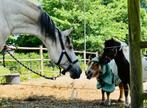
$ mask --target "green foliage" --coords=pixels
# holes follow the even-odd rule
[[[142,40],[147,40],[147,11],[143,9],[141,9],[141,34]]]
[[[16,43],[17,39],[17,38],[11,35],[10,34],[9,38],[6,43],[10,45],[14,45]]]
[[[78,0],[72,0],[74,1],[68,0],[53,0],[47,1],[49,0],[43,0],[43,6],[46,11],[51,15],[53,19],[59,27],[61,29],[65,28],[72,27],[74,28],[74,32],[72,34],[73,42],[76,50],[83,50],[84,48],[84,35],[83,37],[84,29],[84,19],[86,22],[86,34],[87,34],[86,38],[87,42],[87,46],[86,46],[88,51],[101,51],[103,46],[103,42],[107,39],[112,38],[112,37],[117,38],[121,40],[125,40],[128,33],[127,20],[127,4],[128,3],[123,0],[118,1],[108,0],[96,1],[98,0],[86,0],[85,3],[85,13],[84,10],[84,1],[82,0],[76,1]]]
[[[141,0],[141,7],[147,9],[147,1],[145,0]]]
[[[16,43],[14,43],[18,46],[23,47],[39,47],[42,43],[39,39],[33,36],[28,35],[30,36],[24,35],[20,35],[17,39]]]
[[[12,73],[10,71],[10,70],[2,66],[0,66],[0,83],[5,83],[6,81],[7,80],[3,77],[1,76]]]
[[[0,66],[0,75],[9,74],[10,74],[10,70],[2,66]]]
[[[123,0],[37,0],[41,2],[42,6],[43,9],[48,12],[48,13],[51,17],[57,26],[59,28],[62,30],[67,29],[73,27],[74,29],[73,33],[71,34],[72,36],[73,43],[75,47],[76,50],[83,50],[84,48],[84,22],[86,22],[86,36],[87,46],[86,46],[88,51],[101,51],[103,46],[104,41],[113,37],[123,41],[127,41],[128,39],[128,18],[127,5],[127,1]],[[142,29],[141,32],[142,38],[143,40],[147,40],[147,11],[147,4],[146,0],[141,0],[141,25]],[[31,37],[32,38],[24,37],[19,37],[17,41],[17,45],[24,46],[38,46],[41,42]],[[84,3],[85,5],[85,12],[84,9]]]
[[[147,99],[146,99],[143,101],[146,107],[147,104]]]
[[[21,65],[17,62],[15,61],[11,61],[13,62],[5,62],[6,66],[6,68],[3,67],[1,61],[0,64],[0,75],[8,74],[19,73],[20,75],[21,81],[26,80],[30,78],[37,78],[41,77],[37,75],[27,69]],[[39,73],[41,72],[41,70],[40,61],[36,61],[36,60],[31,61],[30,59],[39,59],[40,57],[41,56],[36,53],[15,53],[15,55],[14,56],[19,60],[25,65],[31,69]],[[60,73],[59,72],[59,71],[57,67],[52,64],[52,63],[48,61],[44,61],[44,70],[43,74],[50,77],[55,76]],[[12,56],[6,55],[6,59],[10,59],[15,60],[10,57]],[[47,59],[47,53],[44,53],[44,59]],[[0,82],[4,82],[5,81],[4,78],[0,78]],[[2,59],[2,55],[0,55],[0,59]],[[23,61],[20,60],[25,60]]]

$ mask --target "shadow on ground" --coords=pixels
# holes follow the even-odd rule
[[[116,100],[112,100],[112,104],[113,105],[109,106],[100,105],[100,100],[92,100],[88,101],[82,100],[72,100],[58,99],[53,96],[47,96],[49,97],[43,96],[32,96],[25,99],[21,100],[2,99],[1,98],[0,104],[1,102],[0,108],[124,108],[123,103],[117,103]]]

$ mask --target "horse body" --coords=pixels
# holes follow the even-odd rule
[[[123,83],[128,84],[130,84],[130,76],[129,63],[127,59],[125,57],[122,51],[123,50],[119,51],[118,51],[116,56],[115,59],[114,58],[116,64],[118,68],[117,67],[118,71],[118,74],[121,79]]]
[[[116,59],[115,59],[117,63],[117,66],[122,66],[123,63],[124,64],[127,65],[128,66],[130,61],[129,56],[129,48],[126,43],[122,42],[119,43],[121,43],[122,51],[124,52],[119,53],[119,51],[117,55],[120,55],[117,57],[116,55]],[[146,82],[147,80],[147,57],[146,56],[142,56],[142,78],[143,82]],[[123,66],[123,67],[119,67],[119,68],[123,68],[119,71],[126,69],[128,70],[129,66],[128,68],[124,68],[124,66],[123,64]],[[126,75],[129,75],[129,73],[126,73],[126,74],[123,72],[122,71],[122,75],[124,73]],[[127,71],[125,70],[125,72],[129,72]],[[127,77],[129,76],[125,76]]]
[[[123,93],[122,93],[124,89],[125,99],[125,105],[127,106],[129,105],[128,98],[129,89],[130,81],[130,74],[129,57],[129,47],[123,42],[117,41],[113,39],[112,39],[105,41],[105,46],[104,51],[102,55],[102,58],[100,62],[101,64],[105,63],[104,64],[110,63],[109,64],[111,68],[113,73],[114,72],[116,75],[118,72],[118,75],[120,78],[122,82],[119,86],[120,90],[120,93],[119,100],[121,100]],[[143,66],[142,64],[143,74],[143,81],[147,81],[147,57],[142,57],[142,62]],[[90,64],[88,68],[86,74],[89,78],[89,76],[94,77],[91,75],[95,75],[97,77],[95,74],[91,74],[94,73],[100,73],[95,71],[101,71],[97,69],[101,69],[99,68],[93,68],[93,67],[91,67],[95,65]],[[96,65],[95,67],[99,67],[99,65]],[[102,95],[104,95],[103,91],[102,94]],[[109,98],[109,94],[107,97]],[[102,97],[103,98],[104,96],[102,96]]]
[[[130,70],[129,63],[123,52],[123,51],[122,47],[121,42],[117,41],[113,39],[111,39],[106,41],[105,40],[105,44],[104,42],[105,46],[104,51],[102,55],[102,62],[107,63],[111,61],[113,59],[114,59],[118,69],[118,74],[122,82],[124,88],[125,100],[125,105],[128,106],[129,104],[128,100],[128,96],[130,81]]]
[[[29,2],[25,0],[0,0],[0,13],[1,17],[0,18],[0,25],[1,23],[0,30],[0,36],[1,40],[0,44],[1,48],[1,50],[5,43],[5,42],[10,34],[14,34],[25,33],[34,35],[39,37],[39,39],[44,40],[46,39],[40,39],[44,37],[42,33],[41,32],[39,24],[39,19],[38,19],[41,13],[41,10],[36,6],[32,3]]]
[[[116,64],[118,68],[118,74],[122,82],[124,89],[125,99],[125,103],[127,107],[129,103],[128,100],[128,94],[130,82],[130,68],[129,63],[125,56],[123,52],[123,50],[119,50],[121,51],[117,51],[116,57],[114,59]]]
[[[70,29],[63,31],[61,31],[57,28],[52,20],[46,12],[45,12],[40,8],[34,4],[26,0],[0,0],[0,45],[0,49],[1,51],[3,47],[10,34],[21,34],[19,33],[31,34],[35,36],[41,40],[47,48],[49,53],[49,55],[53,62],[57,63],[56,64],[61,66],[64,70],[64,72],[67,71],[69,71],[72,78],[79,78],[81,73],[79,62],[77,62],[77,60],[76,56],[72,47],[68,47],[71,46],[72,46],[70,41],[68,41],[69,39],[68,35],[70,34],[72,30]]]
[[[110,62],[106,64],[101,64],[100,60],[99,58],[101,57],[93,57],[95,58],[91,58],[93,59],[89,61],[88,65],[88,69],[86,71],[86,75],[88,79],[90,79],[94,77],[96,77],[97,81],[97,88],[100,89],[101,87],[102,97],[102,103],[100,104],[109,105],[111,104],[110,96],[110,92],[111,93],[115,90],[115,86],[119,84],[120,94],[118,101],[121,101],[122,99],[122,91],[123,89],[122,84],[118,76],[117,68],[114,60],[113,60]],[[107,96],[107,97],[106,101],[105,99],[105,92]]]

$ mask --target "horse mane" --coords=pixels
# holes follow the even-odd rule
[[[56,29],[57,29],[53,21],[50,17],[46,12],[42,12],[40,18],[40,20],[41,32],[46,34],[44,35],[47,37],[48,37],[54,41],[56,41]],[[59,30],[58,31],[59,33]]]
[[[118,52],[122,53],[129,62],[129,48],[127,44],[126,43],[119,40],[113,39],[114,38],[107,40],[106,40],[104,44],[105,44],[105,48],[117,48]]]
[[[111,38],[110,40],[105,41],[105,47],[112,47],[116,48],[123,49],[126,47],[128,47],[128,46],[125,42],[115,39]]]

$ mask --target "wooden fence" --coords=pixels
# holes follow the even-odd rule
[[[47,48],[43,48],[42,46],[38,47],[16,47],[18,48],[13,47],[12,49],[14,49],[14,51],[15,52],[15,50],[21,50],[32,51],[30,50],[35,51],[39,51],[40,57],[38,58],[33,59],[27,58],[29,59],[24,59],[22,58],[18,60],[21,62],[25,62],[36,61],[40,61],[40,72],[43,73],[44,69],[44,62],[46,61],[50,61],[50,59],[45,59],[43,55],[44,51],[47,51]],[[95,52],[91,52],[79,51],[75,51],[76,55],[78,55],[82,56],[79,61],[85,64],[87,63],[85,62],[89,59],[85,56],[88,55],[94,55],[95,56],[99,53]],[[5,59],[5,62],[14,62],[16,61],[12,58],[13,59]],[[3,62],[3,59],[0,59],[0,62]],[[15,57],[15,53],[14,52],[14,54]],[[12,52],[13,54],[13,51]]]

